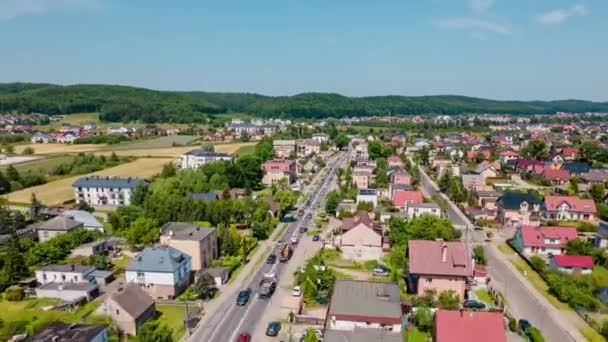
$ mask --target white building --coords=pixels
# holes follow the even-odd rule
[[[358,192],[356,199],[357,204],[364,202],[368,202],[372,203],[374,208],[377,207],[378,197],[376,189],[360,189]]]
[[[323,133],[316,133],[312,135],[312,139],[322,144],[322,143],[326,143],[329,141],[329,137],[327,134]]]
[[[89,277],[92,275],[96,268],[92,266],[86,266],[75,264],[68,264],[66,265],[48,265],[36,270],[35,273],[36,279],[38,283],[43,284],[54,282],[57,283],[72,283],[87,282]]]
[[[134,259],[126,268],[126,281],[139,284],[148,294],[154,298],[169,299],[174,299],[185,289],[190,282],[192,268],[191,257],[184,253],[172,247],[156,245],[155,246],[146,248],[139,254]]]
[[[150,183],[146,180],[138,178],[128,178],[93,176],[87,176],[78,179],[73,185],[75,193],[76,203],[86,203],[92,206],[115,206],[130,205],[132,193],[138,184],[143,182],[147,187]]]
[[[415,218],[420,216],[424,214],[428,214],[436,216],[441,218],[441,208],[435,203],[423,203],[419,204],[413,203],[408,203],[406,207],[406,211],[407,217],[411,218]]]
[[[203,165],[211,163],[217,161],[223,160],[232,162],[235,158],[231,155],[226,153],[221,153],[203,150],[204,149],[196,149],[188,152],[181,156],[180,163],[180,167],[183,169],[197,168]]]

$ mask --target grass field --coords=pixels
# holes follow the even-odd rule
[[[74,199],[74,191],[72,187],[73,182],[84,175],[65,178],[47,183],[42,185],[29,188],[3,195],[10,203],[29,203],[32,193],[36,194],[38,200],[47,205],[55,205],[64,203]],[[174,160],[165,158],[141,158],[132,162],[95,172],[88,175],[135,177],[150,177],[160,172],[163,165]]]
[[[245,143],[234,143],[222,144],[218,144],[214,146],[216,152],[230,153],[232,154],[236,153],[239,149],[248,148],[257,144],[256,142],[247,142]]]
[[[96,154],[110,155],[113,152],[121,156],[148,157],[159,157],[176,158],[191,150],[198,148],[195,146],[165,147],[163,148],[139,148],[137,149],[121,147],[120,149],[106,149],[97,151]],[[234,153],[241,148],[248,148],[251,146],[255,146],[255,143],[250,143],[217,144],[215,147],[215,152]]]
[[[515,251],[508,245],[506,243],[502,243],[497,246],[498,248],[503,254],[508,255],[515,255]]]
[[[159,322],[166,325],[173,330],[173,337],[174,341],[180,341],[185,332],[184,324],[183,323],[185,316],[185,307],[179,306],[157,305],[156,308],[158,312],[160,312]]]
[[[406,339],[407,342],[426,342],[430,339],[428,334],[418,330],[417,328],[414,328],[410,330],[407,330]]]
[[[38,171],[43,174],[47,174],[49,170],[50,170],[56,167],[60,164],[71,161],[74,157],[67,155],[63,155],[59,156],[51,156],[36,160],[18,164],[12,165],[21,173],[29,171]],[[9,166],[1,166],[0,170],[4,170]]]
[[[98,151],[107,147],[109,145],[99,144],[70,144],[52,143],[47,144],[31,144],[19,145],[15,146],[15,152],[20,155],[24,149],[28,147],[33,148],[35,154],[39,155],[54,154],[76,153],[83,152],[89,152]]]
[[[198,136],[178,135],[174,135],[172,136],[165,136],[154,139],[150,139],[129,143],[112,146],[111,150],[130,150],[147,149],[168,148],[172,147],[176,144],[181,145],[186,145],[198,139]]]
[[[490,295],[487,290],[483,289],[479,289],[475,291],[475,293],[478,299],[479,300],[485,303],[494,305],[494,301]]]
[[[241,156],[253,154],[255,151],[255,145],[252,145],[248,146],[244,146],[240,147],[236,150],[234,154],[237,156]]]

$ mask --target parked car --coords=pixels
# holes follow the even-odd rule
[[[277,257],[275,254],[270,254],[267,259],[267,264],[272,264],[276,263]]]
[[[301,227],[300,229],[300,233],[306,233],[308,229],[306,228],[308,227]]]
[[[296,297],[300,297],[302,295],[302,291],[300,286],[295,286],[292,292],[292,295]]]
[[[527,329],[533,326],[532,325],[527,319],[521,319],[518,321],[519,331],[520,335],[525,335]]]
[[[475,309],[485,309],[486,307],[487,306],[483,303],[479,301],[475,300],[467,300],[469,301],[465,301],[463,305],[464,308]]]
[[[312,239],[312,241],[318,241],[320,240],[320,236],[318,235],[314,235]]]
[[[246,305],[248,302],[252,291],[250,288],[246,288],[248,289],[243,290],[238,293],[237,299],[236,301],[237,305],[242,306]]]
[[[236,341],[239,342],[250,342],[251,340],[251,335],[247,333],[240,333]]]
[[[389,275],[389,271],[383,267],[379,266],[378,266],[374,268],[372,272],[372,275],[376,277],[385,277]]]
[[[266,331],[266,335],[269,336],[277,336],[281,328],[281,323],[277,321],[273,321],[268,324]]]

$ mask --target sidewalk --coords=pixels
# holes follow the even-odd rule
[[[579,317],[557,309],[541,294],[528,281],[515,267],[502,252],[498,250],[495,244],[487,244],[486,248],[489,263],[488,270],[492,279],[491,286],[505,294],[507,301],[507,308],[518,319],[524,318],[530,320],[532,324],[540,329],[547,341],[587,341],[577,329],[587,324]]]

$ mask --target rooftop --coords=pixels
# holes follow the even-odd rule
[[[69,231],[80,227],[84,224],[69,217],[63,216],[58,216],[38,225],[37,230],[63,231]]]
[[[190,260],[191,257],[172,247],[156,245],[152,247],[147,247],[135,257],[127,267],[125,271],[149,272],[172,273],[184,263]]]
[[[463,341],[472,342],[484,342],[488,341],[497,342],[507,342],[502,313],[498,312],[476,311],[440,310],[435,311],[435,341],[440,342],[459,342]]]
[[[138,285],[134,283],[129,283],[125,286],[119,287],[115,292],[111,294],[110,298],[115,302],[132,317],[137,318],[139,317],[151,307],[155,305],[154,299],[149,295]]]
[[[201,157],[213,157],[222,158],[231,157],[231,155],[227,153],[215,152],[202,149],[195,149],[185,153],[185,155],[189,155]]]
[[[171,236],[172,239],[181,240],[191,240],[202,241],[208,236],[214,233],[217,229],[210,227],[203,227],[199,225],[193,223],[181,222],[168,222],[161,227],[161,231],[163,235]]]
[[[399,324],[401,321],[401,310],[400,293],[397,284],[393,283],[366,281],[344,280],[336,280],[333,290],[327,316],[341,320],[358,321],[388,324]]]
[[[408,243],[409,265],[409,272],[414,274],[437,275],[466,276],[473,276],[471,256],[465,244],[459,241],[452,241],[448,242],[442,241],[420,240],[410,240]]]
[[[150,183],[148,181],[143,179],[130,177],[126,178],[105,176],[87,176],[80,178],[73,183],[73,187],[78,187],[109,188],[134,188],[141,182],[145,182],[146,186]]]
[[[31,340],[33,342],[89,342],[106,330],[108,326],[106,325],[73,324],[57,322],[54,322],[45,327],[43,330],[33,336]]]
[[[581,255],[554,255],[552,257],[553,261],[557,266],[562,267],[568,267],[593,268],[594,264],[591,256]]]
[[[74,273],[87,273],[91,272],[95,270],[95,266],[87,266],[76,264],[72,264],[60,265],[52,264],[54,265],[49,265],[39,268],[38,271],[51,272]]]
[[[403,338],[402,334],[388,331],[383,331],[379,329],[368,329],[360,328],[353,331],[335,330],[326,330],[323,342],[368,342],[372,341],[393,342],[402,342]]]

